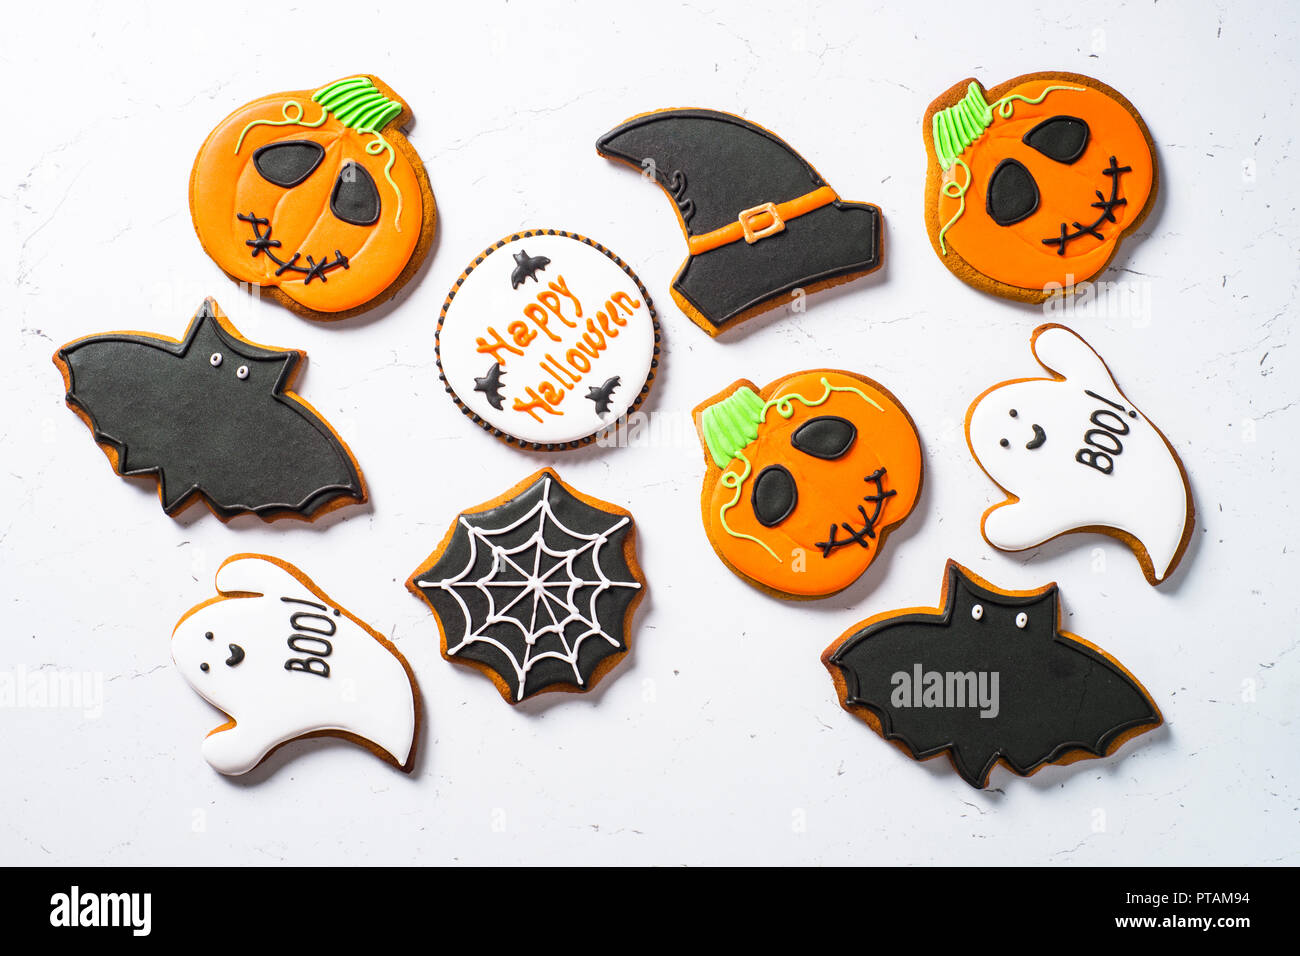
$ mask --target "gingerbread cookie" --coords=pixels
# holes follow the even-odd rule
[[[1062,325],[1050,324],[1036,328],[1031,340],[1032,353],[1051,378],[1018,379],[992,386],[976,398],[966,415],[966,440],[977,463],[1009,497],[983,514],[983,536],[994,547],[1009,551],[1026,550],[1074,530],[1107,533],[1125,542],[1133,550],[1149,583],[1156,585],[1170,576],[1188,546],[1194,522],[1194,505],[1185,470],[1170,442],[1119,388],[1102,358],[1076,333]]]
[[[206,299],[181,340],[140,332],[115,332],[84,337],[59,348],[53,360],[64,376],[67,403],[88,425],[119,475],[155,477],[163,510],[174,517],[198,499],[223,521],[248,512],[268,521],[286,516],[310,520],[336,508],[366,501],[366,485],[352,453],[328,423],[291,390],[306,353],[257,345],[242,337],[211,299]]]
[[[456,405],[475,422],[506,442],[533,449],[556,450],[580,447],[644,402],[658,366],[659,328],[653,303],[636,274],[617,256],[591,239],[558,230],[528,230],[506,237],[477,255],[449,291],[438,322],[436,353],[440,376]]]
[[[694,419],[705,451],[706,471],[701,500],[704,525],[710,542],[724,563],[747,581],[778,597],[815,598],[835,593],[859,579],[875,559],[890,532],[911,514],[920,492],[924,464],[918,434],[908,412],[885,387],[855,373],[822,369],[789,374],[760,390],[751,381],[738,381],[694,410]]]
[[[1144,121],[1127,99],[1098,80],[1072,73],[1048,72],[1019,76],[987,91],[974,79],[962,81],[935,100],[924,115],[923,134],[927,150],[926,223],[933,247],[946,267],[965,282],[989,293],[1035,303],[1101,274],[1121,242],[1140,225],[1155,201],[1158,178],[1154,146]]]
[[[704,109],[668,109],[635,115],[597,140],[597,152],[652,175],[672,200],[688,246],[688,256],[672,282],[672,295],[680,309],[711,336],[782,304],[796,290],[810,293],[863,276],[882,265],[882,219],[878,206],[842,200],[809,163],[772,132],[733,114]]]
[[[278,747],[292,740],[322,736],[338,736],[355,742],[410,773],[419,726],[419,691],[409,665],[392,643],[330,598],[300,570],[281,559],[259,554],[237,554],[225,560],[216,573],[217,596],[192,607],[178,622],[172,636],[173,659],[185,680],[206,700],[231,718],[206,736],[202,750],[209,764],[221,773],[235,775],[251,771]]]
[[[574,490],[547,467],[482,505],[458,516],[438,547],[407,580],[407,588],[428,604],[437,619],[444,659],[476,668],[491,678],[504,699],[512,704],[544,691],[588,691],[628,653],[633,612],[644,594],[645,580],[636,560],[633,518],[626,510]]]
[[[421,159],[399,128],[412,116],[406,103],[376,77],[363,75],[335,81],[315,91],[294,91],[263,97],[236,110],[214,129],[197,154],[190,180],[190,207],[195,228],[204,249],[234,281],[262,287],[268,295],[305,317],[329,321],[354,315],[392,297],[417,271],[432,242],[437,209]]]
[[[821,657],[831,674],[842,706],[914,759],[923,761],[947,752],[954,769],[973,787],[984,788],[998,763],[1022,777],[1031,775],[1048,763],[1063,764],[1111,754],[1130,739],[1162,724],[1162,715],[1145,689],[1121,664],[1093,644],[1059,629],[1059,596],[1055,583],[1030,592],[999,589],[950,559],[947,565],[939,608],[910,608],[875,615],[847,631]]]

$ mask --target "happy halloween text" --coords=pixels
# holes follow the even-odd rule
[[[540,423],[544,414],[557,416],[565,414],[558,407],[608,347],[608,339],[616,338],[627,323],[620,310],[630,317],[643,304],[624,291],[616,291],[605,299],[604,308],[582,322],[584,311],[581,303],[568,287],[562,274],[520,310],[523,317],[506,324],[504,337],[494,326],[487,326],[487,337],[476,338],[476,351],[490,355],[505,370],[509,355],[524,356],[527,347],[544,335],[542,344],[553,343],[536,365],[546,376],[534,386],[524,387],[523,397],[515,396],[512,405],[514,410],[528,414]],[[580,330],[579,337],[566,348],[565,338],[550,326],[554,319],[565,328]],[[566,307],[571,310],[572,319],[565,314]]]

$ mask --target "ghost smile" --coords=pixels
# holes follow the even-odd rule
[[[1039,424],[1032,424],[1033,434],[1033,438],[1024,446],[1029,450],[1034,450],[1042,446],[1046,441],[1046,436],[1045,431]]]
[[[228,645],[230,652],[230,656],[225,662],[228,667],[234,667],[239,665],[245,658],[245,651],[240,645],[232,643]]]

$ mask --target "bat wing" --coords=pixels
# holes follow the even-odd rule
[[[882,736],[905,745],[918,760],[946,752],[960,775],[974,787],[985,787],[990,771],[1000,761],[1022,776],[1078,750],[1101,757],[1135,728],[1161,723],[1159,712],[1144,690],[1126,671],[1090,645],[1065,634],[1048,635],[1003,628],[954,630],[942,614],[913,614],[878,622],[850,637],[829,658],[842,671],[846,687],[845,704],[866,707],[879,719]]]
[[[946,665],[954,663],[944,619],[938,615],[917,614],[895,619],[867,628],[850,638],[830,659],[842,670],[846,686],[845,704],[867,708],[879,720],[882,737],[902,744],[920,761],[947,751],[956,770],[971,786],[982,787],[997,758],[997,740],[977,723],[982,719],[964,709],[925,706],[925,673],[947,673]]]
[[[158,481],[163,509],[176,514],[199,494],[222,519],[247,511],[268,519],[291,512],[306,517],[338,498],[364,501],[364,483],[348,449],[312,408],[282,390],[298,359],[298,352],[261,349],[229,336],[210,314],[201,314],[182,343],[144,335],[114,333],[82,339],[61,349],[55,358],[67,377],[69,403],[82,411],[97,440],[115,450],[117,471],[126,476],[153,475]]]

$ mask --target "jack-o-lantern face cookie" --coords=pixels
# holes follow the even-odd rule
[[[931,104],[922,126],[928,154],[926,220],[933,247],[949,270],[976,288],[1012,299],[1035,302],[1101,274],[1122,240],[1142,222],[1154,201],[1158,178],[1153,144],[1145,123],[1129,101],[1103,83],[1074,73],[1037,73],[1018,77],[987,91],[973,78],[953,87]]]
[[[888,533],[911,513],[919,495],[923,466],[918,433],[908,413],[890,392],[868,378],[839,370],[813,370],[786,376],[761,390],[742,379],[695,409],[694,418],[705,451],[707,468],[701,499],[704,527],[717,554],[731,569],[751,583],[779,597],[814,598],[836,593],[860,577],[875,559]]]
[[[194,225],[204,249],[233,280],[261,287],[292,310],[314,319],[337,319],[356,314],[392,296],[417,270],[433,239],[436,214],[434,199],[421,160],[398,126],[411,115],[406,103],[374,76],[353,76],[315,90],[280,93],[258,99],[236,110],[213,130],[198,153],[190,179],[190,204]]]

